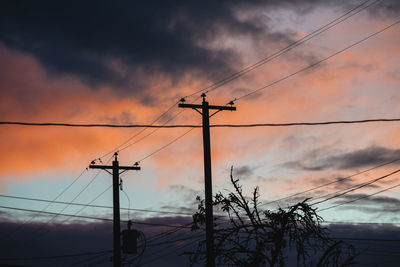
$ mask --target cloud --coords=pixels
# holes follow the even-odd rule
[[[240,56],[232,49],[223,45],[212,45],[215,43],[224,44],[228,38],[239,39],[243,37],[262,43],[291,43],[296,33],[285,31],[275,31],[268,23],[268,17],[261,11],[282,8],[290,9],[300,14],[307,13],[322,5],[344,5],[333,1],[303,1],[297,0],[275,1],[203,1],[199,3],[195,1],[163,1],[157,0],[142,2],[128,1],[117,3],[101,0],[76,3],[65,0],[62,4],[51,1],[42,1],[35,3],[28,1],[8,1],[2,4],[0,16],[0,41],[10,48],[25,52],[37,58],[50,76],[75,76],[90,85],[95,87],[105,84],[111,84],[115,87],[122,88],[129,84],[136,85],[124,90],[129,93],[143,91],[147,86],[142,76],[166,75],[174,80],[181,79],[185,73],[191,73],[204,78],[213,79],[232,73],[234,65],[240,65]],[[315,59],[311,53],[307,57]]]
[[[229,49],[213,49],[201,44],[218,39],[222,32],[227,32],[233,36],[247,35],[256,38],[267,29],[257,20],[241,20],[235,14],[237,7],[251,7],[262,6],[261,2],[231,1],[204,1],[200,3],[189,1],[157,1],[113,3],[105,1],[87,1],[77,4],[66,0],[62,4],[51,1],[43,1],[34,4],[28,1],[17,2],[11,1],[2,5],[0,16],[0,40],[9,47],[34,55],[50,74],[78,76],[89,84],[94,85],[106,83],[116,86],[123,85],[125,81],[135,81],[140,84],[136,79],[132,79],[130,75],[139,76],[145,74],[165,73],[177,78],[186,72],[194,72],[209,77],[231,72],[231,63],[238,60],[237,55]],[[276,39],[287,38],[284,34],[272,34],[271,38]]]
[[[89,223],[57,224],[50,226],[46,226],[49,231],[38,238],[32,240],[26,239],[34,234],[38,227],[44,227],[40,224],[32,223],[23,224],[6,222],[0,222],[0,234],[2,238],[0,245],[0,258],[17,258],[64,255],[108,250],[112,250],[112,223]],[[139,228],[145,235],[148,240],[146,249],[141,263],[151,266],[187,266],[189,262],[188,257],[181,253],[185,251],[193,251],[197,243],[191,237],[199,236],[204,239],[204,235],[199,232],[194,233],[187,229],[176,231],[164,236],[158,236],[164,232],[170,232],[173,228],[150,226],[142,226],[134,225],[134,228]],[[388,239],[400,239],[400,229],[394,225],[382,225],[374,224],[370,225],[356,224],[329,224],[330,235],[337,238]],[[95,266],[109,266],[111,253],[104,253],[97,257],[86,256],[30,261],[1,261],[1,264],[23,264],[39,266],[52,266],[67,265],[86,260],[83,264],[92,264],[96,261],[103,260]],[[388,255],[389,251],[398,251],[398,242],[370,242],[345,239],[345,242],[353,244],[357,251],[365,252],[365,249],[372,251],[378,250],[384,243],[386,252],[385,260],[393,259]],[[187,221],[177,217],[169,218],[154,218],[144,221],[150,223],[185,224]],[[379,254],[373,260],[361,252],[357,259],[359,263],[372,263],[377,261]],[[126,229],[125,225],[121,225],[121,229]],[[388,264],[384,266],[397,266]]]
[[[187,186],[174,184],[174,185],[169,186],[169,189],[175,193],[180,195],[183,197],[183,201],[187,203],[190,203],[193,207],[193,204],[197,204],[196,200],[196,196],[198,196],[202,194],[200,190],[195,190]],[[178,208],[180,207],[172,206],[174,207],[169,206],[165,206],[162,208],[165,208],[173,210],[179,209],[179,211],[184,212],[192,212],[194,213],[192,208],[182,207]]]
[[[250,178],[253,174],[254,172],[254,168],[250,166],[246,165],[245,166],[235,167],[233,169],[233,176],[235,177],[239,176],[238,178],[242,179],[246,179]]]
[[[0,258],[20,258],[29,257],[52,256],[75,254],[102,251],[112,251],[113,246],[112,235],[112,223],[80,223],[45,225],[34,223],[27,223],[25,224],[1,221],[0,226],[0,232],[2,239],[0,243]],[[167,256],[162,258],[163,266],[176,266],[177,262],[180,266],[188,266],[188,257],[178,255],[186,250],[194,250],[195,243],[190,244],[193,240],[189,239],[185,241],[170,242],[171,240],[184,238],[191,235],[190,229],[177,230],[169,227],[137,225],[135,223],[132,228],[141,230],[145,235],[148,240],[144,255],[143,260],[148,261],[152,260],[155,256],[160,256],[167,251],[171,252]],[[56,266],[76,263],[87,260],[87,262],[79,264],[79,266],[92,264],[98,266],[109,266],[112,253],[109,252],[100,254],[93,259],[93,255],[29,261],[10,261],[0,260],[0,265],[5,264],[25,264],[37,266]],[[185,224],[189,222],[187,219],[176,217],[169,217],[167,218],[153,218],[141,221],[147,223],[177,225]],[[177,231],[164,236],[159,233],[170,232],[172,229]],[[181,250],[177,250],[182,244],[187,246]],[[132,259],[138,255],[125,255]],[[122,224],[121,230],[127,229],[126,225]],[[93,262],[103,259],[98,265]],[[159,261],[150,266],[159,266]],[[155,244],[165,242],[165,245],[157,245]],[[37,233],[40,228],[41,232]]]
[[[343,203],[348,201],[357,200],[356,205],[344,205],[343,208],[348,209],[354,210],[358,210],[367,213],[377,213],[382,214],[387,213],[398,213],[400,210],[399,203],[400,205],[400,199],[392,197],[382,196],[374,197],[370,197],[366,194],[352,194],[350,195],[344,195],[340,197],[340,200],[335,202],[337,204]]]
[[[287,162],[281,165],[284,167],[292,169],[298,169],[308,171],[321,171],[329,169],[335,169],[344,170],[376,165],[377,165],[396,160],[396,159],[400,159],[400,150],[396,149],[392,149],[381,147],[374,146],[346,153],[339,153],[330,151],[326,149],[317,149],[303,155],[304,160],[293,161]]]

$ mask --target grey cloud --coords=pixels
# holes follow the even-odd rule
[[[193,72],[205,77],[211,78],[232,72],[231,65],[239,60],[234,52],[226,49],[218,50],[208,48],[199,44],[199,42],[206,43],[219,37],[221,29],[236,37],[244,35],[278,41],[291,40],[285,33],[274,33],[258,20],[240,20],[234,13],[239,9],[263,8],[268,4],[261,1],[181,1],[164,1],[154,0],[143,2],[127,1],[118,3],[105,1],[62,2],[46,1],[33,2],[29,1],[2,1],[0,12],[0,41],[10,47],[34,55],[51,75],[74,75],[94,86],[104,83],[110,83],[116,86],[121,86],[136,72],[149,75],[160,72],[175,78],[186,72]],[[128,69],[127,73],[112,66],[115,59],[122,63],[122,67]],[[136,81],[138,85],[132,90],[137,91],[140,86],[140,81]]]
[[[253,174],[253,172],[254,168],[246,165],[247,166],[234,167],[233,170],[233,176],[242,179],[246,179],[250,178]]]
[[[197,190],[195,190],[187,186],[183,185],[172,185],[168,188],[172,191],[183,196],[184,203],[185,202],[191,204],[196,203],[196,196],[201,194],[201,192]],[[172,210],[176,210],[176,204],[175,207],[172,206]],[[168,205],[164,207],[171,207],[171,206]],[[190,207],[188,210],[190,210],[191,211]]]
[[[385,214],[396,213],[400,212],[400,199],[392,197],[382,196],[374,196],[370,197],[366,194],[353,194],[349,195],[345,195],[341,196],[339,200],[334,203],[339,204],[349,201],[357,200],[356,201],[348,205],[341,206],[345,209],[352,209],[362,211],[366,213],[372,213]]]
[[[400,150],[374,146],[354,151],[353,152],[343,153],[332,152],[326,149],[314,150],[304,155],[304,159],[302,160],[287,162],[282,165],[283,167],[308,171],[320,171],[330,169],[337,169],[342,170],[377,165],[396,160],[396,159],[400,159]]]

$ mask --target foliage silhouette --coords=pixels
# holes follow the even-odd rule
[[[307,199],[285,209],[280,208],[276,211],[262,211],[259,207],[259,188],[255,187],[251,199],[243,196],[242,187],[237,179],[233,177],[231,168],[230,179],[234,189],[226,196],[220,192],[216,194],[213,203],[214,207],[220,210],[225,216],[214,217],[214,249],[217,266],[284,266],[290,265],[305,266],[349,266],[355,263],[356,255],[352,246],[340,241],[335,240],[329,237],[329,230],[321,225],[323,221],[322,217],[318,215],[316,209],[307,204]],[[201,227],[205,222],[205,202],[198,196],[198,210],[193,216],[192,231],[205,230]],[[198,244],[195,251],[184,253],[190,255],[191,265],[206,261],[206,241],[202,240]]]

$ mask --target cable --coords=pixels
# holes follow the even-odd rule
[[[113,219],[97,217],[89,216],[78,215],[68,214],[61,214],[52,212],[48,212],[36,210],[19,208],[6,206],[0,206],[0,208],[14,210],[20,211],[31,212],[46,214],[52,215],[57,214],[60,216],[64,216],[78,218],[89,219],[107,221],[113,221]],[[171,225],[158,223],[151,223],[135,221],[132,221],[133,224],[143,225],[152,226],[168,227],[181,229],[182,228],[191,229],[191,227],[187,227],[183,225],[179,226],[175,225]],[[127,223],[127,221],[120,220],[122,221],[120,222]]]
[[[232,101],[236,102],[242,99],[254,94],[258,92],[290,78],[300,73],[315,67],[324,62],[330,59],[359,44],[383,32],[400,23],[400,20],[397,20],[397,21],[385,27],[380,30],[375,32],[344,48],[320,60],[309,65],[295,72],[281,78],[260,88],[256,89],[233,100]]]
[[[86,167],[73,181],[56,196],[53,200],[49,201],[46,201],[49,203],[41,210],[44,211],[48,209],[46,208],[49,208],[51,204],[55,203],[57,199],[63,195],[68,189],[72,187],[73,184],[78,181],[87,169]],[[29,219],[25,221],[21,224],[14,230],[8,233],[11,235],[20,229],[21,229],[21,227],[27,223],[31,222],[36,216],[34,213]]]
[[[228,83],[233,80],[238,78],[274,59],[298,46],[315,37],[340,23],[357,14],[363,10],[373,5],[381,0],[374,1],[366,6],[363,6],[370,1],[368,0],[353,8],[346,12],[342,15],[321,27],[315,30],[296,41],[290,44],[284,48],[280,50],[275,52],[271,55],[266,57],[255,63],[237,72],[232,74],[225,78],[212,84],[187,96],[189,97],[198,94],[205,91],[209,92],[214,90]],[[360,8],[361,9],[352,14],[350,13]],[[350,15],[347,17],[345,16]]]
[[[323,184],[306,190],[278,199],[264,203],[258,206],[262,206],[273,203],[292,198],[299,195],[325,187],[333,184],[338,183],[351,178],[358,175],[362,174],[381,167],[400,161],[400,158],[393,160],[376,166],[362,171],[356,173],[346,177],[338,179],[334,181]]]
[[[352,200],[340,203],[326,208],[320,209],[319,212],[327,210],[334,208],[357,201],[363,199],[368,198],[370,197],[381,193],[392,189],[400,186],[400,184],[396,184],[398,185],[392,186],[374,193],[357,198]]]
[[[52,212],[36,210],[20,208],[5,206],[0,206],[0,208],[13,210],[31,212],[44,214],[51,215],[63,216],[80,218],[89,219],[99,220],[108,221],[113,221],[112,219],[106,218],[95,217],[87,216],[75,215],[69,214],[65,214]]]
[[[400,242],[400,239],[381,239],[365,238],[355,238],[339,237],[335,237],[331,239],[335,239],[346,240],[359,241],[363,241],[380,242]]]
[[[193,128],[190,129],[177,137],[165,145],[164,145],[151,153],[137,161],[139,163],[147,159],[157,153],[174,143],[186,135],[193,130],[195,129]]]
[[[330,224],[357,224],[374,225],[396,225],[400,224],[400,222],[365,222],[349,221],[345,222],[341,221],[323,221],[323,223]]]
[[[49,224],[59,215],[63,215],[62,212],[68,208],[86,189],[92,184],[99,174],[100,172],[100,170],[99,170],[80,192],[73,198],[73,200],[66,204],[62,210],[57,213],[46,213],[49,214],[53,214],[55,215],[46,222],[40,226],[40,228],[35,232],[40,233],[44,226],[45,226]]]
[[[0,260],[7,261],[11,261],[30,260],[36,260],[53,259],[60,258],[77,257],[81,256],[94,255],[108,253],[113,251],[111,250],[102,250],[104,251],[92,252],[84,253],[72,254],[62,255],[52,256],[48,256],[30,257],[12,258],[0,258]]]
[[[277,127],[300,126],[316,126],[321,125],[344,124],[358,124],[362,123],[383,122],[396,122],[400,121],[400,118],[394,118],[390,119],[382,118],[377,119],[351,120],[324,121],[322,122],[302,122],[280,123],[267,123],[245,124],[220,124],[210,125],[210,128],[242,128],[265,127]],[[164,125],[141,124],[77,124],[55,123],[45,123],[23,122],[7,122],[1,121],[0,125],[4,125],[6,124],[13,125],[36,126],[52,126],[75,127],[102,127],[125,128],[190,128],[201,128],[201,125],[191,124]],[[125,149],[131,145],[135,144],[153,133],[154,131],[122,149],[118,150],[121,151]]]
[[[94,257],[86,258],[88,259],[81,260],[77,262],[75,262],[66,266],[67,267],[75,266],[77,265],[82,266],[82,263],[86,262],[91,261],[100,257],[102,257],[102,255],[95,255]]]
[[[193,213],[176,212],[172,211],[152,210],[146,209],[126,208],[121,207],[120,209],[122,210],[144,212],[148,212],[161,213],[179,215],[193,215]],[[52,202],[55,204],[69,204],[68,202],[54,201],[47,200],[45,199],[31,198],[18,196],[4,195],[0,194],[0,197],[16,199],[33,201],[46,202]],[[110,206],[100,205],[95,205],[79,203],[71,203],[71,205],[76,206],[84,206],[98,208],[108,208],[110,209],[114,207]]]
[[[183,112],[186,110],[180,110],[178,113],[173,116],[163,124],[162,123],[161,127],[152,127],[158,129],[155,129],[151,132],[135,141],[132,143],[128,144],[125,146],[119,149],[119,151],[122,151],[143,140],[151,135],[160,129],[162,127],[175,128],[177,127],[169,127],[166,124],[173,120]],[[151,127],[146,127],[149,128]]]
[[[175,107],[178,102],[177,102],[172,105],[164,112],[157,117],[149,126],[129,138],[121,144],[120,145],[116,147],[112,150],[101,156],[100,158],[103,158],[107,156],[108,155],[112,154],[117,150],[129,142],[134,138],[139,135],[146,130],[146,128],[149,128],[160,119],[164,116],[174,107]]]
[[[196,239],[191,242],[184,244],[182,244],[174,248],[173,247],[173,251],[169,251],[166,253],[160,255],[156,257],[152,257],[152,259],[146,262],[142,263],[143,266],[151,263],[165,257],[169,255],[171,255],[172,252],[175,252],[181,250],[183,248],[193,244],[201,240],[201,238],[197,238],[199,239]],[[160,250],[153,253],[152,252],[152,256],[158,252],[160,252]]]
[[[204,234],[200,234],[202,235],[192,236],[181,238],[170,240],[165,241],[153,244],[146,245],[149,247],[153,247],[167,244],[171,244],[176,242],[190,240],[195,238],[199,238],[204,236]]]
[[[325,195],[321,197],[316,198],[316,199],[325,198],[325,199],[310,204],[311,206],[319,204],[330,200],[344,195],[362,188],[366,186],[370,185],[374,183],[387,178],[399,172],[400,172],[400,169],[399,169],[395,171],[385,175],[378,178],[373,179],[365,183],[361,183],[354,186],[349,187],[343,190],[340,190],[333,193],[334,195],[332,196],[331,197],[332,193],[330,194]]]

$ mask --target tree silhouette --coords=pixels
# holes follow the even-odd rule
[[[262,211],[259,207],[259,188],[255,187],[251,199],[243,196],[242,187],[237,179],[233,179],[232,168],[230,178],[234,189],[226,196],[220,192],[215,195],[213,205],[222,212],[224,216],[215,216],[214,221],[214,249],[217,266],[283,266],[297,264],[297,266],[349,266],[354,264],[355,253],[353,247],[341,241],[335,240],[329,237],[329,230],[321,225],[323,219],[317,213],[316,209],[307,204],[307,199],[285,209],[280,208],[275,211]],[[198,196],[198,210],[193,216],[192,231],[205,230],[201,227],[205,222],[205,202]],[[187,252],[190,256],[191,264],[205,262],[206,258],[205,239],[198,243],[195,252]]]

